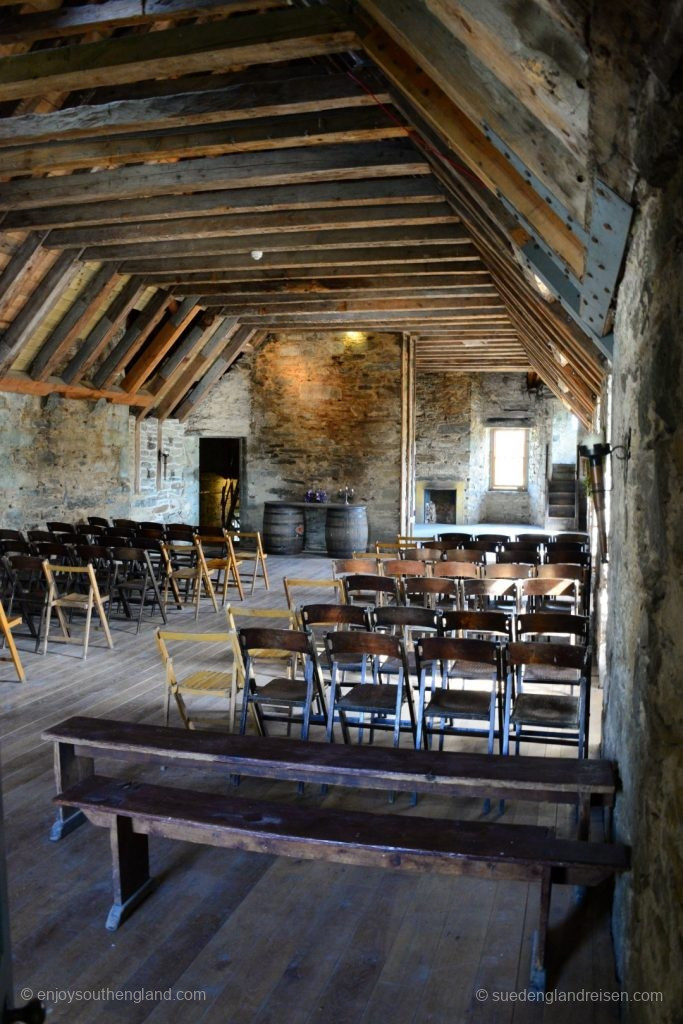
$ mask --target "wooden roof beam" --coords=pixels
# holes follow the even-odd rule
[[[230,368],[243,352],[249,343],[262,332],[239,328],[211,367],[204,374],[178,408],[176,414],[179,422],[185,422],[213,387]]]
[[[5,375],[24,345],[28,341],[40,322],[54,306],[81,268],[79,250],[70,250],[61,254],[29,297],[23,307],[0,339],[0,375]]]
[[[98,309],[105,301],[119,280],[116,266],[104,265],[89,281],[45,341],[31,363],[29,374],[35,380],[45,380],[54,373],[63,358],[79,337],[81,332]]]
[[[270,213],[291,211],[295,209],[334,208],[411,203],[432,203],[443,201],[443,190],[433,177],[425,175],[418,177],[397,177],[334,181],[311,182],[304,185],[293,184],[184,193],[180,204],[175,194],[159,195],[142,199],[108,200],[13,211],[8,211],[2,223],[5,230],[82,227],[88,225],[138,223],[152,220],[259,212]]]
[[[117,200],[164,195],[184,195],[190,192],[282,185],[290,185],[294,181],[301,185],[318,181],[339,181],[429,174],[429,164],[410,141],[400,139],[374,143],[340,144],[271,151],[267,161],[258,153],[233,153],[222,157],[190,159],[178,164],[144,165],[39,179],[18,179],[4,183],[0,195],[0,210],[31,209],[69,203],[81,204],[113,199]]]
[[[114,389],[100,389],[81,384],[70,384],[59,378],[53,377],[39,381],[34,380],[25,373],[10,371],[0,376],[0,391],[38,396],[44,396],[55,393],[67,398],[97,401],[104,399],[115,404],[134,406],[148,406],[154,398],[146,392],[131,394]]]
[[[150,377],[156,367],[201,309],[196,296],[190,296],[183,301],[176,311],[149,342],[126,374],[122,382],[122,386],[125,391],[131,392],[139,390],[140,386]]]
[[[110,38],[101,41],[35,51],[5,58],[0,66],[0,101],[39,95],[55,90],[76,90],[87,84],[90,88],[134,82],[157,77],[173,77],[200,71],[225,71],[230,68],[347,51],[359,47],[356,36],[336,13],[327,7],[289,8],[256,15],[187,26],[180,32],[175,29]]]
[[[228,340],[241,330],[236,319],[227,317],[218,324],[198,354],[193,357],[175,376],[170,388],[166,389],[162,400],[154,405],[152,414],[160,420],[166,419],[191,388],[212,365],[224,349]],[[240,336],[245,336],[246,332],[242,332]]]
[[[11,255],[7,263],[0,273],[0,303],[4,300],[8,293],[19,286],[21,281],[35,264],[36,260],[42,252],[41,247],[45,237],[44,232],[31,232]]]
[[[118,328],[123,322],[145,289],[145,284],[140,278],[133,276],[126,283],[121,290],[113,299],[106,311],[94,326],[72,357],[62,375],[66,383],[74,383],[78,377],[83,376],[98,358]]]
[[[138,316],[93,375],[93,382],[97,388],[109,387],[128,362],[133,360],[151,332],[155,329],[169,306],[173,302],[171,294],[159,289],[151,298],[145,308]]]

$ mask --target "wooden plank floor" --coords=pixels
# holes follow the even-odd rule
[[[29,682],[22,686],[11,679],[11,667],[2,665],[2,761],[16,990],[71,992],[71,997],[50,998],[50,1020],[72,1024],[122,1020],[134,1024],[414,1024],[494,1021],[498,1024],[563,1024],[577,1019],[575,1003],[540,1004],[509,995],[525,991],[538,904],[538,888],[515,882],[420,876],[226,851],[152,839],[152,869],[163,884],[116,934],[105,931],[104,922],[111,899],[110,858],[106,831],[86,825],[56,845],[46,838],[53,814],[52,748],[40,742],[41,730],[72,714],[83,714],[157,723],[163,722],[164,676],[152,637],[159,618],[145,620],[139,636],[125,620],[113,620],[114,651],[107,650],[97,629],[85,663],[78,649],[53,646],[45,659],[32,653],[32,642],[19,639]],[[583,906],[574,905],[569,889],[555,888],[550,926],[556,956],[550,965],[549,988],[558,992],[616,990],[609,926],[609,895],[595,891]],[[294,785],[243,779],[240,794],[395,813],[481,818],[481,801],[424,798],[413,808],[404,794],[390,807],[385,794],[334,789],[323,799],[313,786],[299,799]],[[284,607],[282,575],[322,578],[329,574],[330,561],[320,558],[289,559],[270,557],[271,592],[259,587],[245,605]],[[569,809],[509,802],[502,820],[555,826],[565,835],[572,827]],[[219,631],[225,620],[204,601],[197,624],[191,611],[170,613],[172,629]],[[619,1020],[617,1004],[580,1002],[580,1020],[597,1024]],[[162,784],[186,784],[182,772],[151,767],[135,775]],[[191,785],[216,790],[216,776],[193,772]],[[594,691],[593,741],[598,737],[600,693]],[[131,766],[102,762],[108,773],[125,777]],[[200,993],[193,999],[168,1001],[167,990]],[[451,740],[461,748],[483,749],[477,740]],[[219,663],[218,647],[207,653],[207,664]],[[479,1002],[476,990],[486,990],[488,998]]]

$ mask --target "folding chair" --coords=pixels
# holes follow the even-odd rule
[[[425,746],[430,747],[430,736],[438,734],[440,750],[446,735],[468,736],[473,735],[487,736],[488,753],[492,755],[496,734],[501,748],[504,724],[502,709],[503,679],[502,647],[497,643],[485,640],[436,637],[423,637],[416,642],[416,662],[419,675],[418,735],[416,745],[421,746],[424,729]],[[484,722],[485,726],[464,725],[463,722]],[[430,724],[438,719],[440,726]]]
[[[332,592],[328,595],[340,603],[345,603],[345,592],[342,580],[332,578],[318,579],[283,577],[284,590],[288,606],[292,612],[295,612],[297,603],[295,591],[317,591],[324,589]]]
[[[302,631],[284,629],[240,628],[239,641],[245,668],[246,679],[239,732],[245,733],[249,707],[253,707],[263,735],[267,735],[266,723],[276,721],[287,724],[288,733],[293,723],[301,723],[301,740],[308,740],[310,724],[325,724],[327,713],[322,677],[312,636]],[[290,662],[286,674],[269,675],[265,682],[258,679],[262,675],[261,662],[265,660],[269,666],[283,660]],[[303,663],[303,675],[297,674],[297,664]],[[285,714],[279,713],[284,708]]]
[[[161,542],[161,549],[164,556],[166,577],[164,588],[164,607],[167,603],[169,585],[172,589],[177,602],[181,602],[178,583],[185,582],[185,604],[188,600],[188,590],[192,588],[192,601],[195,607],[195,620],[198,619],[202,584],[212,602],[214,610],[217,614],[218,608],[214,590],[200,541],[194,534],[191,542],[185,543]]]
[[[2,635],[9,651],[9,659],[2,658],[3,661],[11,660],[20,682],[25,682],[26,678],[24,669],[12,635],[12,628],[19,625],[23,619],[19,616],[9,619],[6,614],[5,609],[0,600],[0,632]]]
[[[85,612],[85,624],[83,640],[83,659],[87,658],[92,611],[96,610],[110,650],[114,647],[104,606],[109,600],[108,595],[103,599],[100,594],[94,570],[92,565],[79,566],[52,564],[46,559],[41,562],[47,583],[47,595],[42,634],[42,654],[46,655],[51,622],[52,610],[56,612],[62,633],[61,637],[53,639],[57,642],[74,643],[65,612],[70,616],[75,611]],[[87,580],[87,591],[71,590],[71,586],[83,580]],[[57,580],[58,576],[65,576],[67,585],[64,592],[60,593]]]
[[[249,594],[253,595],[260,565],[266,591],[270,589],[269,581],[266,563],[267,555],[263,548],[261,533],[257,531],[229,531],[230,538],[236,555],[240,562],[247,561],[253,562],[253,571],[251,577],[251,590]],[[245,547],[244,541],[248,542]]]
[[[219,532],[215,530],[200,530],[198,534],[204,552],[207,569],[210,573],[216,572],[216,589],[220,588],[222,596],[221,605],[225,606],[231,577],[237,590],[240,600],[244,600],[244,593],[239,568],[241,561],[236,558],[230,534],[226,531]]]
[[[414,746],[416,741],[415,712],[404,643],[399,637],[378,633],[355,631],[338,631],[329,633],[326,638],[327,657],[332,670],[327,727],[327,738],[332,741],[335,713],[339,717],[344,743],[350,743],[349,714],[356,717],[352,723],[358,730],[360,743],[366,726],[369,730],[369,742],[373,741],[375,729],[393,732],[393,747],[399,746],[401,732],[410,731]],[[406,724],[402,719],[402,708],[404,703],[408,705],[409,719]],[[359,680],[350,682],[345,678],[348,672],[359,673]],[[382,675],[388,675],[397,682],[385,682]],[[383,662],[388,662],[388,672],[383,672]]]
[[[9,586],[8,616],[12,619],[15,608],[21,610],[21,619],[27,623],[31,637],[35,639],[35,650],[38,651],[47,595],[47,585],[41,559],[36,556],[21,554],[12,554],[3,556],[3,563]]]
[[[591,651],[589,646],[554,643],[516,641],[508,646],[508,673],[505,702],[504,747],[503,753],[508,753],[510,728],[515,742],[515,752],[519,754],[520,742],[529,742],[576,746],[579,758],[588,757],[588,736],[590,707]],[[547,692],[565,686],[579,686],[579,695]],[[530,683],[543,687],[543,692],[527,692],[524,687]]]
[[[227,731],[234,732],[238,689],[244,687],[244,670],[240,651],[234,631],[204,634],[168,631],[157,629],[155,633],[156,640],[166,673],[165,725],[169,724],[171,694],[175,700],[183,723],[187,729],[227,724]],[[224,670],[211,667],[197,668],[193,662],[189,674],[179,677],[174,660],[169,652],[168,643],[189,644],[222,644],[221,659],[225,654],[231,657],[230,667]],[[199,697],[222,697],[229,703],[228,717],[210,711],[197,714],[189,709],[184,698],[188,695]],[[176,661],[180,660],[182,656],[176,656]]]
[[[445,577],[407,577],[402,582],[405,604],[410,605],[414,600],[424,607],[435,608],[449,602],[452,607],[457,607],[459,603],[459,587],[455,580]]]
[[[384,604],[386,600],[398,604],[404,604],[400,579],[377,574],[354,574],[344,577],[343,582],[344,599],[346,603],[359,603],[367,605]]]
[[[139,609],[136,633],[139,633],[145,605],[150,603],[152,615],[157,604],[165,625],[167,621],[167,615],[153,567],[147,549],[135,547],[131,548],[113,548],[114,574],[110,588],[111,600],[118,598],[123,606],[126,617],[131,618],[131,600],[137,596],[139,603]]]

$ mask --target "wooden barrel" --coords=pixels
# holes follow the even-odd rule
[[[327,510],[325,534],[326,538],[327,553],[332,557],[350,557],[354,551],[366,551],[368,536],[367,510],[365,506],[344,505],[336,507],[331,507]]]
[[[304,515],[303,508],[279,503],[265,503],[263,523],[263,539],[265,551],[272,554],[295,555],[302,552],[304,544]]]

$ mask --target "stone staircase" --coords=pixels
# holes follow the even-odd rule
[[[546,528],[556,530],[577,529],[576,510],[576,469],[574,463],[565,464],[561,463],[552,465],[552,473],[548,483],[546,518]]]

